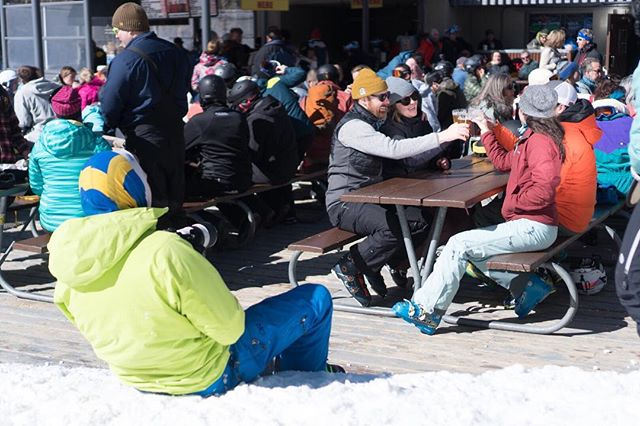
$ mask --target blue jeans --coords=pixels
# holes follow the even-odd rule
[[[275,357],[278,371],[292,370],[299,371],[325,371],[333,310],[331,295],[324,286],[315,284],[305,284],[283,294],[269,298],[245,310],[245,331],[236,343],[230,346],[230,358],[222,376],[203,391],[195,393],[204,397],[214,394],[221,394],[233,388],[242,382],[248,383],[256,379],[270,364]]]
[[[465,272],[467,261],[471,261],[484,273],[505,288],[510,288],[511,282],[520,274],[504,271],[489,271],[486,266],[486,262],[489,257],[499,254],[533,251],[545,249],[553,244],[557,236],[557,226],[548,225],[527,219],[515,220],[479,229],[462,232],[451,237],[436,262],[433,270],[422,287],[413,296],[413,301],[420,305],[428,312],[443,315],[448,308],[458,290],[460,281]]]

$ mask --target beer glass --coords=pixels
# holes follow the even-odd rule
[[[453,110],[452,111],[452,118],[454,123],[458,123],[467,124],[468,122],[468,113],[466,109],[455,109]]]

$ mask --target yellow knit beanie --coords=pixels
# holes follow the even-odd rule
[[[352,89],[352,98],[356,100],[374,94],[387,91],[388,89],[386,82],[381,78],[371,69],[365,68],[360,71],[353,82]]]

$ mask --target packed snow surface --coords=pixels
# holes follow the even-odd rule
[[[232,425],[430,425],[640,425],[640,373],[637,369],[624,373],[582,370],[571,367],[547,367],[531,369],[515,366],[478,375],[451,373],[446,371],[398,375],[373,375],[288,372],[260,379],[251,385],[242,385],[223,396],[204,399],[195,396],[175,397],[141,393],[122,384],[108,370],[47,365],[0,364],[0,422],[4,425]]]

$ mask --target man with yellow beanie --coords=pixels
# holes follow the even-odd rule
[[[334,132],[328,172],[328,189],[326,195],[326,205],[330,220],[334,226],[368,237],[361,242],[351,247],[349,251],[332,269],[354,298],[363,306],[370,306],[371,297],[365,282],[365,277],[375,292],[384,298],[387,290],[380,272],[382,267],[396,257],[396,252],[403,253],[401,229],[395,209],[381,205],[343,202],[339,199],[343,194],[383,181],[382,170],[385,159],[398,160],[418,155],[430,150],[441,150],[441,144],[468,137],[469,130],[466,124],[454,124],[444,131],[414,138],[393,140],[378,131],[386,119],[390,104],[387,84],[370,69],[364,69],[359,72],[352,86],[353,107],[338,124]],[[427,237],[428,222],[420,208],[409,207],[405,209],[409,227],[417,244]]]
[[[147,15],[141,6],[132,2],[127,2],[118,7],[112,18],[113,31],[124,50],[114,58],[110,65],[108,79],[100,94],[101,107],[107,127],[112,129],[119,128],[125,134],[127,149],[136,154],[148,178],[149,184],[154,195],[153,201],[154,207],[169,207],[172,213],[180,212],[184,197],[185,184],[183,167],[185,150],[182,118],[187,112],[187,93],[190,87],[191,71],[188,56],[171,42],[159,38],[150,30]]]

